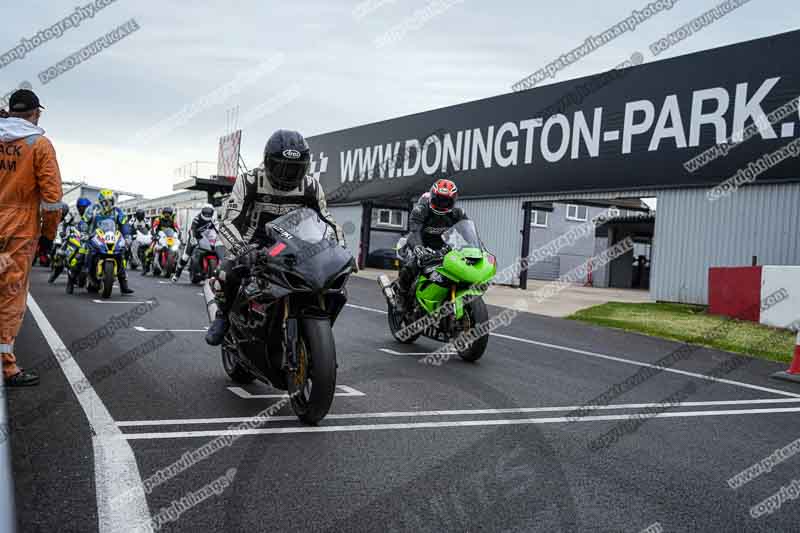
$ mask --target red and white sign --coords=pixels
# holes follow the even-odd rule
[[[713,267],[709,269],[709,313],[716,314],[757,322],[770,326],[783,328],[800,325],[800,266],[756,266],[752,267]]]
[[[238,164],[240,152],[242,131],[238,130],[230,134],[220,138],[218,160],[218,165],[217,174],[234,180],[238,174]]]

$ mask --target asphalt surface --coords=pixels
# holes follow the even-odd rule
[[[753,359],[720,377],[731,382],[713,382],[701,376],[733,355],[700,348],[668,370],[650,377],[611,400],[613,405],[572,421],[565,416],[681,346],[677,343],[524,313],[492,336],[485,356],[475,365],[452,359],[440,367],[418,364],[419,354],[434,351],[439,345],[423,338],[412,345],[398,345],[389,334],[382,297],[375,283],[354,277],[349,284],[350,302],[335,325],[340,389],[328,418],[317,428],[302,426],[285,406],[274,419],[152,489],[146,498],[150,516],[231,471],[232,484],[163,525],[162,531],[641,531],[648,527],[670,531],[798,531],[800,503],[789,499],[772,514],[753,519],[750,508],[800,477],[800,458],[791,458],[736,490],[726,480],[799,437],[800,387],[767,378],[782,365]],[[123,298],[116,289],[111,303],[97,303],[86,293],[66,296],[63,277],[54,285],[46,285],[47,270],[34,268],[31,294],[121,431],[117,444],[130,447],[141,479],[145,479],[279,400],[249,396],[280,394],[259,382],[236,390],[222,368],[219,352],[202,341],[207,321],[200,288],[185,282],[173,285],[131,272],[132,296]],[[116,458],[100,461],[94,447],[101,430],[92,425],[99,413],[85,411],[30,309],[16,347],[21,365],[40,369],[43,383],[37,388],[8,392],[19,531],[105,531],[107,491],[120,478]],[[651,418],[599,450],[591,444],[651,403],[660,402],[693,384],[695,389],[662,417]],[[158,304],[134,322],[82,350],[78,342],[116,316],[149,299]],[[177,330],[159,348],[134,357],[122,355],[158,337],[160,329]],[[135,529],[132,524],[116,524],[121,532]]]

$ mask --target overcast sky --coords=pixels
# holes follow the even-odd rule
[[[176,169],[192,161],[216,161],[218,137],[227,131],[227,109],[239,105],[239,125],[243,127],[243,156],[249,168],[258,164],[266,137],[277,128],[297,129],[308,136],[510,92],[512,84],[648,4],[646,0],[569,1],[495,0],[232,0],[216,2],[165,0],[118,0],[90,18],[0,69],[4,94],[28,80],[46,107],[41,123],[56,146],[64,180],[84,179],[90,183],[156,196],[171,192]],[[800,13],[794,0],[753,0],[658,56],[659,60],[800,28]],[[615,66],[639,50],[647,63],[655,60],[648,45],[719,3],[705,0],[671,0],[676,4],[558,73],[549,83],[600,72]],[[4,5],[0,55],[62,19],[93,0],[29,0]],[[44,85],[39,73],[133,18],[140,29]],[[432,2],[447,9],[407,30],[400,40],[378,47],[375,40]]]

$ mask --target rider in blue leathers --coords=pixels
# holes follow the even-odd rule
[[[122,233],[125,238],[126,243],[129,247],[131,240],[131,229],[128,223],[127,217],[121,209],[115,206],[115,200],[113,192],[107,189],[103,189],[98,195],[98,202],[87,211],[84,218],[89,227],[89,236],[94,235],[96,229],[101,221],[109,219],[113,220]],[[128,287],[127,273],[125,267],[123,260],[118,266],[117,275],[122,294],[132,294],[134,291]],[[93,248],[89,246],[89,251],[85,262],[86,266],[89,270],[90,278],[94,279],[93,269],[95,264],[96,254]]]

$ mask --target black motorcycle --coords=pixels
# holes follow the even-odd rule
[[[328,412],[333,400],[336,384],[337,361],[332,326],[347,300],[345,285],[352,271],[354,260],[350,252],[338,244],[334,230],[311,209],[299,209],[266,224],[267,246],[260,247],[253,264],[236,266],[242,282],[229,314],[230,327],[222,346],[222,362],[228,376],[237,383],[245,384],[257,379],[289,393],[294,412],[305,424],[316,425]],[[207,302],[212,302],[213,294],[210,284],[205,284]],[[209,305],[209,313],[212,318],[217,309],[213,303]]]

